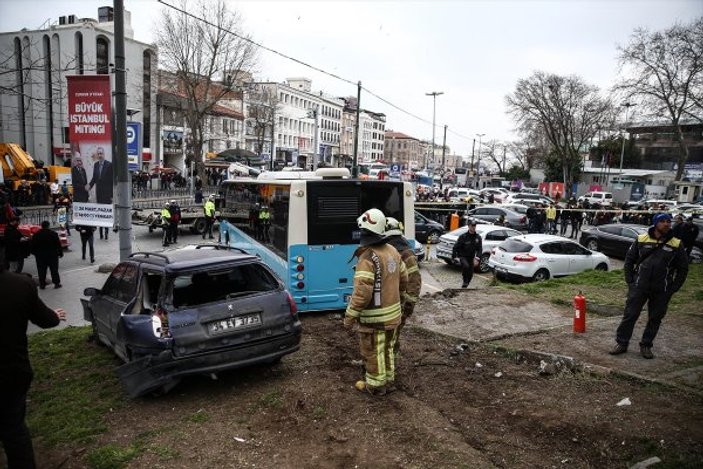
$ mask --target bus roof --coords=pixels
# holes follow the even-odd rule
[[[259,180],[300,180],[323,179],[346,179],[350,178],[350,173],[348,169],[344,168],[321,168],[313,172],[311,171],[265,171],[256,178]]]

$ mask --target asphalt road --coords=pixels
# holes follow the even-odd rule
[[[84,319],[80,300],[83,296],[83,290],[88,287],[102,288],[108,274],[99,272],[98,266],[118,263],[119,259],[119,240],[117,233],[111,232],[108,240],[100,240],[96,230],[94,243],[96,258],[96,263],[91,265],[89,260],[82,261],[80,239],[76,232],[72,230],[71,246],[60,260],[60,272],[63,288],[55,290],[51,284],[44,290],[39,290],[40,297],[51,308],[62,308],[66,311],[67,319],[60,327],[89,325]],[[436,259],[436,245],[431,245],[429,260],[420,264],[423,277],[423,284],[421,294],[438,292],[448,288],[459,288],[461,283],[461,274],[458,268],[449,266]],[[132,251],[163,251],[160,229],[150,234],[145,226],[133,225],[132,234]],[[166,249],[203,242],[200,236],[185,232],[181,232],[178,245]],[[485,288],[491,280],[491,274],[476,274],[469,288]],[[25,263],[24,272],[29,273],[36,279],[37,275],[36,265],[33,257],[29,257]],[[611,268],[622,268],[622,260],[611,259]],[[40,329],[30,323],[29,332],[34,332]]]

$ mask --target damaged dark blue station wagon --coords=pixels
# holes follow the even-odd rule
[[[85,320],[91,321],[95,338],[112,349],[126,363],[117,369],[117,374],[129,394],[134,397],[157,391],[167,392],[185,376],[199,374],[210,375],[227,370],[260,363],[275,363],[282,357],[299,349],[302,329],[295,303],[276,274],[256,257],[236,249],[211,244],[194,246],[161,253],[135,253],[115,267],[102,289],[88,288],[83,293],[91,299],[82,299]]]

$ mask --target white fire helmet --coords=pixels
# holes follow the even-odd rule
[[[399,235],[403,235],[403,231],[404,227],[403,223],[392,217],[386,217],[385,235],[388,236]]]
[[[359,228],[367,230],[380,236],[384,236],[386,222],[386,218],[382,211],[375,209],[370,209],[363,213],[357,220]]]

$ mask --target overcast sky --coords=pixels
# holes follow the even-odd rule
[[[513,91],[518,79],[529,77],[535,69],[564,75],[575,74],[605,91],[615,82],[617,46],[626,44],[634,28],[664,29],[678,22],[686,22],[703,15],[703,0],[591,0],[511,1],[507,0],[405,1],[249,1],[228,1],[230,8],[239,10],[244,20],[244,30],[260,43],[355,82],[361,79],[363,86],[386,100],[424,120],[407,115],[362,91],[362,107],[387,114],[387,128],[429,141],[432,135],[432,98],[424,94],[433,91],[445,92],[437,98],[436,142],[442,141],[442,126],[449,125],[447,143],[456,154],[470,155],[476,133],[486,134],[482,139],[517,140],[512,120],[505,112],[505,96]],[[0,31],[14,31],[24,27],[34,29],[63,15],[75,14],[81,17],[97,17],[97,7],[113,3],[108,0],[82,0],[72,1],[0,0]],[[313,81],[313,89],[340,96],[356,95],[356,87],[266,52],[261,52],[256,78],[280,81],[290,77],[310,77]],[[132,23],[136,39],[150,43],[162,6],[154,0],[125,0],[126,9],[132,12]]]

